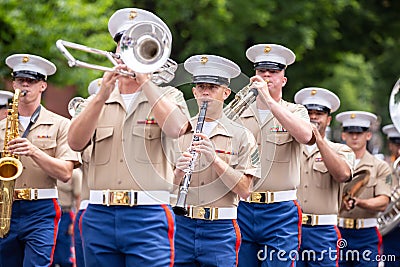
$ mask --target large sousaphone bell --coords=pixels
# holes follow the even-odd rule
[[[384,212],[382,212],[378,218],[378,227],[382,235],[385,235],[391,231],[400,224],[400,185],[398,185],[392,190],[390,202],[388,206]],[[400,84],[400,78],[396,83],[392,90],[389,101],[389,110],[392,121],[396,129],[400,132],[400,90],[399,92]],[[400,177],[400,156],[395,161],[393,165],[393,172],[397,179],[395,180],[399,181]]]

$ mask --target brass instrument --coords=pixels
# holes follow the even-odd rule
[[[344,210],[344,202],[349,202],[350,200],[352,210],[354,207],[354,198],[359,196],[364,190],[369,181],[370,177],[370,172],[367,170],[361,170],[354,173],[352,180],[345,185],[343,189],[342,199],[341,206],[339,213],[343,210]]]
[[[0,213],[0,239],[6,236],[10,229],[10,224],[12,212],[13,197],[14,193],[15,180],[21,175],[23,168],[22,164],[18,156],[11,154],[8,149],[8,142],[18,137],[19,137],[18,104],[20,95],[25,95],[25,91],[21,93],[20,89],[15,89],[12,106],[8,111],[6,122],[5,131],[4,146],[0,160]]]
[[[185,174],[180,187],[177,199],[176,205],[172,208],[175,214],[182,216],[188,214],[186,207],[186,201],[190,183],[192,173],[194,169],[194,165],[197,158],[198,153],[191,149],[192,158],[188,167],[185,171]],[[204,101],[201,106],[195,131],[195,133],[201,133],[204,124],[208,102]],[[192,147],[193,142],[201,140],[197,135],[193,135],[191,145]]]
[[[223,109],[223,111],[228,118],[232,120],[236,120],[251,104],[255,101],[258,94],[258,90],[256,88],[252,88],[252,83],[250,83],[244,87],[236,94],[234,99]],[[268,83],[268,80],[264,81]]]
[[[75,117],[74,116],[79,114],[81,110],[81,104],[82,104],[86,101],[84,98],[80,97],[75,97],[71,99],[68,104],[68,111],[71,117]]]
[[[151,73],[151,78],[154,83],[158,85],[169,82],[174,78],[177,67],[177,63],[170,58],[172,38],[169,29],[150,21],[135,24],[128,29],[123,35],[120,42],[121,53],[119,54],[97,49],[74,43],[62,40],[56,42],[57,47],[67,59],[70,67],[80,67],[109,72],[113,72],[132,77],[135,77],[135,72],[142,73]],[[133,72],[118,70],[108,67],[98,65],[76,60],[66,48],[67,47],[86,52],[105,56],[111,61],[114,66],[118,65],[117,59],[121,59]]]
[[[389,205],[384,212],[381,212],[378,218],[378,227],[380,232],[383,236],[399,225],[400,221],[400,185],[397,185],[392,191]],[[392,90],[391,95],[389,101],[389,109],[391,118],[394,125],[397,130],[400,131],[400,90],[399,92],[400,84],[400,80],[399,78]],[[400,178],[400,156],[393,162],[393,173],[396,177],[398,182]]]

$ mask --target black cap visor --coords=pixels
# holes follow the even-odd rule
[[[322,105],[316,104],[306,104],[303,106],[305,106],[307,110],[314,110],[324,112],[328,114],[330,114],[330,108],[327,107]]]
[[[254,69],[261,69],[278,70],[283,70],[287,67],[285,65],[280,63],[268,61],[264,61],[262,62],[258,62],[254,64]]]
[[[16,71],[12,73],[12,77],[15,79],[16,78],[27,78],[35,80],[41,80],[46,81],[46,76],[42,74],[37,72],[31,71],[21,70],[23,71]]]
[[[347,127],[343,127],[343,132],[358,133],[365,132],[369,130],[369,127],[353,126],[345,126]]]
[[[388,138],[390,142],[397,144],[400,144],[400,137],[390,137]]]
[[[229,86],[229,79],[227,78],[217,76],[207,75],[201,75],[197,76],[193,76],[193,82],[194,84],[203,83],[209,83],[213,84]]]

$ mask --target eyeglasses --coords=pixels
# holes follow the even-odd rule
[[[16,78],[13,80],[17,83],[22,85],[23,84],[26,82],[27,83],[30,85],[31,85],[35,84],[39,82],[39,80],[27,78]]]

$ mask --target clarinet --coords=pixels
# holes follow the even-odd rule
[[[181,216],[187,215],[186,202],[189,187],[192,173],[194,168],[194,165],[198,155],[195,150],[191,150],[192,158],[189,164],[188,168],[185,169],[185,174],[179,190],[177,201],[176,205],[172,208],[174,213]],[[205,119],[208,102],[204,101],[201,106],[196,127],[195,133],[201,133]],[[200,136],[193,135],[191,146],[195,142],[200,140]]]

